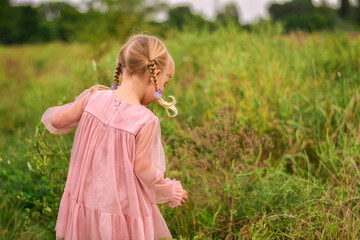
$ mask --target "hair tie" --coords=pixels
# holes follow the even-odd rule
[[[111,87],[112,90],[117,90],[115,89],[119,88],[119,85],[112,84]]]
[[[162,90],[161,89],[157,89],[159,90],[154,92],[154,97],[157,98],[161,98],[162,96]]]

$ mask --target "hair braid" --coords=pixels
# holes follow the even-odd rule
[[[157,78],[155,74],[156,67],[155,64],[155,60],[152,60],[148,63],[149,71],[150,69],[151,79],[154,85],[155,91],[158,91],[158,82]]]
[[[114,85],[117,86],[119,85],[119,77],[122,73],[122,65],[120,59],[118,59],[118,62],[115,70],[114,79]]]

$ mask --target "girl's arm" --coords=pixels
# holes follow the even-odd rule
[[[75,100],[76,101],[61,106],[57,106],[48,108],[44,113],[41,120],[47,129],[53,134],[65,134],[69,133],[72,129],[76,127],[81,117],[83,111],[88,100],[91,90],[87,89],[81,93]]]
[[[155,118],[152,122],[141,131],[136,138],[136,153],[134,168],[135,173],[140,181],[149,189],[156,193],[156,203],[163,203],[168,202],[169,207],[176,207],[181,205],[180,202],[182,198],[183,189],[179,181],[169,179],[169,178],[164,179],[165,165],[165,157],[161,142],[161,135],[160,124],[158,118]]]

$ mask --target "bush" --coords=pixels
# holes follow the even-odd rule
[[[288,15],[281,20],[283,21],[285,26],[288,31],[295,29],[300,29],[310,31],[312,31],[324,29],[333,29],[335,24],[335,17],[325,16],[319,13],[306,13],[302,14]]]

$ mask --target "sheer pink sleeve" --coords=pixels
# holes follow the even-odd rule
[[[182,196],[182,184],[178,181],[169,179],[169,178],[164,179],[164,173],[166,169],[165,164],[165,156],[161,141],[161,133],[160,124],[158,118],[156,118],[140,132],[136,138],[136,154],[134,168],[135,173],[142,184],[156,193],[156,203],[163,203],[168,202],[169,207],[175,207],[179,206]]]
[[[82,113],[90,95],[90,90],[86,89],[76,98],[74,102],[71,102],[64,105],[51,107],[46,110],[42,116],[41,120],[50,133],[55,134],[66,134],[68,133],[77,126],[82,114]]]

